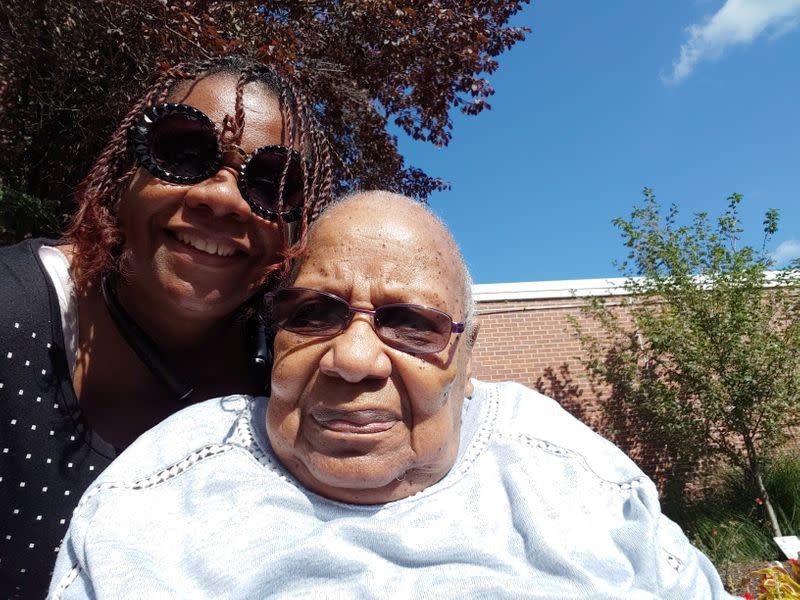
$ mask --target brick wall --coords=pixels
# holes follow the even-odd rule
[[[580,354],[579,342],[571,335],[572,328],[567,317],[579,319],[583,325],[587,324],[580,314],[580,308],[585,302],[578,300],[565,301],[557,299],[489,302],[479,302],[480,328],[473,355],[475,373],[478,378],[494,381],[514,380],[534,388],[545,378],[547,369],[561,369],[563,365],[577,378],[575,382],[584,385],[588,382],[576,359]]]

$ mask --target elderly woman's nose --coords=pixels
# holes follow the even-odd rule
[[[215,174],[209,178],[191,186],[184,198],[184,202],[188,207],[209,211],[216,217],[221,218],[230,217],[242,221],[249,219],[252,215],[251,208],[242,196],[238,186],[237,172],[224,166]]]
[[[391,375],[392,367],[390,358],[386,352],[386,348],[372,328],[369,318],[356,316],[345,331],[331,339],[329,347],[320,360],[320,371],[328,376],[337,377],[349,382],[354,383],[367,379],[385,379]]]

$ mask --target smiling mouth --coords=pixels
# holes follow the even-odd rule
[[[322,428],[339,433],[367,434],[380,433],[387,431],[393,427],[399,421],[396,417],[385,411],[375,410],[343,411],[322,409],[312,412],[312,417]]]
[[[232,245],[219,241],[207,239],[185,232],[176,232],[167,230],[171,237],[184,245],[192,248],[198,251],[214,256],[229,257],[241,252],[239,249]]]

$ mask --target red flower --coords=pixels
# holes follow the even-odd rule
[[[749,593],[745,593],[744,595],[744,599],[747,600],[755,600],[755,598]]]
[[[763,500],[761,498],[757,497],[755,500],[755,502],[757,505],[761,505],[763,504]]]

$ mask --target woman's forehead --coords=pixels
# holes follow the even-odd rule
[[[216,73],[208,75],[204,75],[192,80],[182,80],[171,90],[167,101],[188,104],[200,109],[206,108],[210,111],[223,111],[228,114],[233,114],[236,106],[236,94],[239,76],[232,73]],[[271,114],[276,109],[280,110],[280,103],[276,94],[262,83],[255,81],[244,83],[242,103],[246,111],[255,115]]]
[[[249,151],[260,146],[272,144],[287,145],[288,141],[284,132],[285,118],[278,97],[261,82],[247,82],[243,89],[242,101],[245,117],[245,125],[240,145]],[[236,113],[236,91],[238,80],[238,75],[226,73],[215,73],[192,80],[182,81],[174,88],[167,99],[171,102],[187,104],[203,112],[222,129],[226,117],[233,118]]]
[[[457,268],[458,261],[447,244],[436,235],[436,231],[420,223],[407,223],[401,218],[395,221],[387,214],[370,223],[368,214],[363,214],[364,218],[339,215],[326,219],[314,229],[304,258],[298,268],[295,284],[310,287],[322,287],[348,294],[354,289],[363,294],[366,290],[378,296],[417,302],[427,300],[426,304],[451,309],[460,305],[463,284]]]
[[[328,268],[311,268],[301,272],[293,285],[331,292],[351,302],[365,303],[377,306],[388,303],[409,303],[426,305],[448,312],[456,311],[460,306],[460,298],[455,283],[442,280],[432,280],[424,272],[400,265],[381,264],[378,271],[368,272],[349,262],[340,262],[335,265],[329,263]]]

